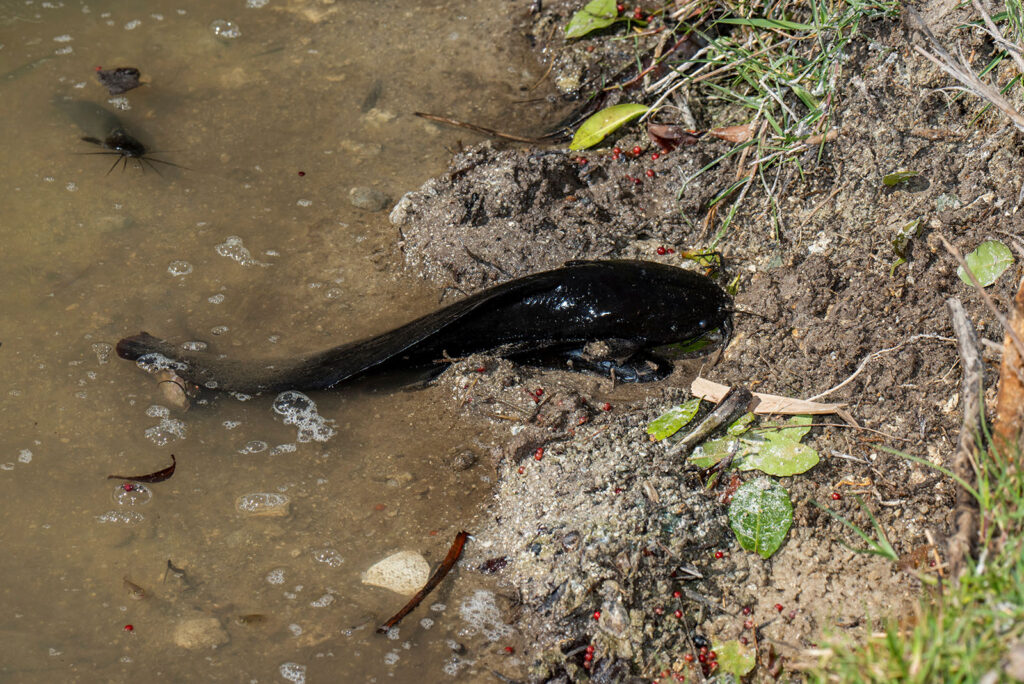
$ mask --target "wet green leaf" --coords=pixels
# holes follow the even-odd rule
[[[689,457],[689,461],[699,468],[703,469],[710,468],[728,455],[735,445],[738,445],[737,454],[742,453],[744,447],[742,441],[732,435],[705,441],[695,449],[693,454]]]
[[[792,507],[787,490],[766,476],[741,485],[735,494],[729,508],[730,525],[743,549],[754,552],[767,560],[781,545],[792,523]]]
[[[569,146],[570,150],[579,150],[586,149],[602,141],[605,137],[630,121],[644,114],[649,108],[645,105],[629,103],[612,106],[599,111],[591,116],[581,124]]]
[[[999,241],[987,241],[982,243],[973,251],[965,257],[966,263],[981,285],[986,287],[994,283],[998,278],[1014,261],[1011,250]],[[961,266],[957,268],[957,273],[961,280],[971,286],[971,281]]]
[[[738,464],[738,469],[743,471],[758,470],[769,475],[784,477],[806,472],[819,462],[819,455],[816,450],[799,442],[808,434],[813,418],[808,415],[799,415],[790,419],[784,428],[774,428],[758,429],[753,432],[753,438],[764,441],[756,442],[751,441],[744,458]]]
[[[905,182],[919,174],[919,172],[910,170],[901,170],[885,175],[882,180],[884,185],[888,187],[893,187],[901,183]]]
[[[727,429],[727,434],[734,436],[740,435],[746,432],[749,428],[751,424],[756,418],[755,413],[748,412],[736,419]]]
[[[605,28],[613,24],[619,18],[616,6],[616,0],[592,0],[585,7],[574,14],[566,27],[566,38],[577,38],[593,31]]]
[[[680,429],[691,421],[698,411],[700,404],[700,398],[694,398],[682,404],[671,408],[653,421],[647,427],[647,433],[657,440],[662,440],[674,434]]]
[[[712,648],[716,652],[719,669],[722,673],[731,673],[738,679],[751,672],[756,663],[756,650],[753,645],[743,645],[739,640],[731,640],[723,642],[713,641]]]

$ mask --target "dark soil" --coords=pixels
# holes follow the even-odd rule
[[[991,111],[972,124],[980,103],[936,92],[950,82],[911,48],[913,37],[901,22],[864,24],[843,68],[831,127],[840,133],[820,154],[812,147],[773,180],[774,219],[763,187],[752,188],[718,247],[724,256],[721,283],[739,278],[737,306],[759,316],[738,316],[733,341],[713,365],[684,364],[664,383],[614,388],[609,380],[515,368],[506,362],[470,360],[442,376],[461,410],[510,429],[508,441],[493,448],[500,476],[488,524],[467,549],[469,567],[493,570],[519,605],[508,616],[521,635],[518,663],[503,670],[512,678],[601,681],[695,675],[683,658],[704,638],[717,642],[743,637],[756,647],[763,678],[772,670],[795,673],[826,634],[864,637],[881,616],[912,616],[922,584],[900,564],[849,551],[838,543],[864,544],[808,502],[818,501],[870,531],[854,495],[861,495],[901,557],[938,542],[951,533],[955,490],[950,480],[887,451],[894,448],[948,466],[960,424],[958,360],[944,300],[961,298],[981,337],[1000,342],[1002,333],[973,290],[956,278],[956,264],[936,239],[942,234],[966,253],[986,239],[1002,239],[1020,254],[1019,175],[1021,135]],[[703,226],[709,200],[737,177],[735,157],[685,187],[683,183],[730,144],[712,140],[651,159],[657,148],[634,126],[622,137],[586,154],[485,142],[452,157],[451,171],[402,198],[391,214],[409,268],[437,284],[463,293],[573,259],[642,258],[688,267],[680,253],[705,246],[722,219]],[[809,473],[782,480],[794,504],[795,522],[783,547],[767,561],[740,549],[729,528],[725,503],[645,434],[647,422],[687,397],[693,375],[774,394],[808,399],[842,383],[863,365],[861,372],[826,399],[844,402],[863,430],[823,416],[807,440],[823,458]],[[581,90],[618,69],[623,43],[600,39],[562,46],[559,30],[579,3],[550,3],[526,25],[541,52],[556,61],[550,77],[566,91]],[[890,274],[898,228],[919,218],[924,229],[911,243],[909,261]],[[949,37],[991,47],[954,27],[970,17],[954,13],[929,18]],[[1008,302],[1021,276],[1020,260],[989,289],[998,302]],[[921,173],[913,183],[887,188],[881,176],[908,167]],[[642,152],[612,159],[611,145]],[[544,387],[542,406],[527,393]],[[586,645],[594,645],[594,660],[585,667]]]

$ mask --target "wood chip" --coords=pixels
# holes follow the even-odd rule
[[[800,415],[807,414],[815,415],[838,414],[846,404],[832,403],[822,403],[754,392],[755,402],[751,410],[756,414]],[[691,386],[691,392],[695,396],[708,401],[718,403],[726,394],[731,389],[727,386],[698,377],[693,382]]]

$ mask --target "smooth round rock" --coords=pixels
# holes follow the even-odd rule
[[[387,196],[380,191],[370,187],[360,186],[350,188],[349,195],[350,203],[357,208],[373,212],[380,211],[388,206],[389,200]]]
[[[380,561],[372,566],[363,574],[362,579],[364,584],[380,587],[405,595],[413,595],[423,587],[429,577],[430,567],[426,560],[418,553],[410,551],[400,551]]]
[[[177,624],[174,633],[174,643],[180,647],[193,650],[209,648],[215,648],[228,642],[230,637],[215,617],[204,617],[185,620]]]

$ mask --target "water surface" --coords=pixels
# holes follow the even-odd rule
[[[142,330],[177,340],[199,339],[237,356],[290,355],[385,330],[437,306],[438,290],[399,275],[401,255],[386,214],[352,207],[350,187],[372,187],[394,200],[446,168],[448,150],[471,138],[410,116],[418,109],[514,127],[509,111],[527,120],[540,114],[514,102],[543,73],[510,37],[504,2],[334,2],[288,0],[65,2],[0,3],[0,110],[4,122],[0,280],[3,436],[0,440],[0,644],[0,678],[11,681],[362,681],[471,678],[511,642],[473,586],[444,589],[406,622],[395,640],[373,634],[374,626],[403,603],[403,597],[360,584],[360,572],[393,550],[412,549],[436,564],[459,528],[470,527],[490,494],[488,467],[455,472],[448,465],[452,449],[484,447],[492,437],[450,415],[437,391],[316,393],[317,410],[335,436],[306,442],[272,410],[273,396],[241,401],[227,397],[183,413],[168,407],[145,374],[111,354],[117,338]],[[91,102],[112,111],[155,157],[184,167],[110,169],[116,158],[79,139],[87,133],[52,103],[56,97]],[[227,633],[228,643],[194,652],[174,645],[174,628],[194,617],[216,617]],[[113,100],[92,77],[96,66],[141,68],[146,85]],[[282,493],[291,500],[286,517],[253,517],[236,510],[237,498],[254,493]],[[128,496],[106,475],[145,473],[165,467],[174,453],[179,464],[173,479]],[[238,37],[216,36],[210,25],[218,19],[234,23]],[[146,589],[147,598],[134,600],[124,577]],[[167,572],[168,559],[187,572],[185,581]]]

